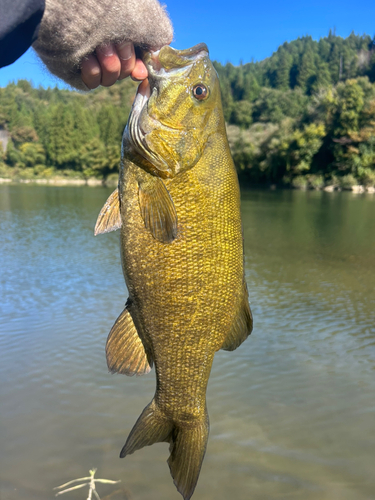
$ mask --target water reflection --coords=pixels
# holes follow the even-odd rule
[[[282,498],[325,499],[366,499],[374,497],[375,483],[373,472],[375,435],[374,402],[375,332],[374,328],[375,230],[375,197],[342,193],[249,191],[242,194],[247,278],[255,323],[252,337],[234,353],[221,352],[216,356],[208,391],[211,432],[207,454],[194,498],[223,500],[232,497],[238,500]],[[1,360],[0,499],[47,499],[52,497],[52,487],[85,474],[96,466],[101,477],[121,479],[136,500],[180,498],[169,477],[167,444],[153,445],[121,461],[117,456],[128,433],[144,406],[151,400],[155,383],[153,373],[140,379],[108,375],[103,348],[109,330],[122,307],[127,294],[121,272],[117,233],[93,238],[93,225],[109,190],[82,187],[0,186],[0,344]]]

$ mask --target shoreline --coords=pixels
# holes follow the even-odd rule
[[[91,178],[86,179],[54,177],[50,178],[28,179],[18,179],[4,178],[0,177],[0,184],[31,184],[57,186],[78,186],[101,187],[117,187],[117,182],[112,179],[105,181],[103,179]],[[334,186],[327,186],[317,189],[302,188],[277,186],[274,184],[269,185],[258,185],[253,187],[264,189],[268,189],[273,191],[278,190],[289,189],[305,191],[319,191],[332,192],[349,191],[356,194],[375,194],[375,187],[371,186],[366,187],[362,185],[355,185],[350,188],[338,188]],[[246,186],[240,184],[241,188]]]
[[[0,184],[36,184],[40,185],[61,186],[85,186],[96,187],[100,186],[107,187],[112,187],[117,185],[117,182],[112,182],[114,181],[110,179],[108,183],[103,180],[95,178],[82,179],[76,178],[66,178],[54,177],[50,178],[28,179],[21,179],[1,178],[0,176]]]

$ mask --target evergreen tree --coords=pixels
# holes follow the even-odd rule
[[[61,103],[54,106],[49,116],[48,125],[48,133],[46,139],[45,147],[49,163],[53,166],[59,168],[71,168],[74,163],[76,152],[74,148],[74,139],[73,135],[74,125],[74,118],[70,109]]]
[[[292,68],[293,62],[293,58],[291,54],[286,51],[282,51],[280,55],[278,67],[276,71],[276,78],[275,85],[277,89],[284,90],[288,90],[290,87],[290,73]]]
[[[224,116],[228,126],[228,134],[236,165],[242,176],[255,182],[280,182],[284,179],[293,184],[321,185],[321,179],[348,175],[367,186],[375,184],[375,38],[352,34],[344,40],[331,31],[327,37],[315,42],[309,35],[284,44],[270,57],[262,61],[238,65],[214,63],[220,78]],[[56,168],[59,174],[104,178],[117,172],[120,158],[121,135],[135,95],[136,83],[127,79],[109,88],[100,88],[85,94],[65,90],[34,88],[26,79],[0,89],[0,128],[10,133],[7,151],[0,153],[0,174],[28,177],[53,175]]]
[[[316,70],[313,52],[309,48],[302,56],[299,70],[297,78],[297,84],[305,93],[310,93],[312,87],[315,81]]]

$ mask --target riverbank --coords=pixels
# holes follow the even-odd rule
[[[57,186],[80,186],[99,187],[97,186],[113,187],[117,187],[117,176],[112,175],[106,179],[90,178],[86,179],[78,178],[56,177],[47,178],[25,179],[0,178],[0,184],[10,183],[17,184],[31,184]],[[269,185],[256,185],[257,188],[274,190],[279,189],[315,190],[322,190],[326,192],[350,191],[354,193],[360,194],[364,193],[375,194],[375,187],[373,186],[354,185],[346,187],[342,187],[330,185],[322,187],[317,187],[313,188],[309,187],[305,184],[300,186],[282,186],[274,184]],[[248,186],[245,182],[242,187],[256,187],[254,186]]]
[[[97,186],[115,187],[118,181],[112,178],[107,180],[94,178],[83,179],[79,178],[73,178],[55,177],[47,178],[25,179],[0,178],[0,184],[8,183],[19,184],[36,184],[40,185],[63,186],[82,186],[99,187]]]

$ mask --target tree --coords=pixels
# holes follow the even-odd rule
[[[252,122],[252,106],[250,102],[243,100],[238,102],[237,102],[233,109],[230,122],[236,124],[247,129]]]
[[[311,92],[311,89],[314,82],[315,81],[316,69],[313,52],[311,50],[307,50],[302,56],[300,67],[298,73],[297,80],[297,84],[304,92],[309,93]]]
[[[323,143],[322,139],[325,135],[326,131],[323,123],[314,123],[305,125],[302,130],[298,129],[292,134],[290,143],[287,151],[288,163],[288,170],[294,175],[298,175],[301,173],[307,173],[310,169],[314,155],[318,152]]]
[[[79,152],[78,159],[79,157],[79,168],[85,178],[93,177],[102,177],[106,164],[105,147],[98,137],[96,137],[86,144],[83,144]]]
[[[361,113],[364,107],[364,93],[362,88],[356,80],[349,80],[344,83],[339,84],[337,87],[338,100],[335,121],[335,136],[345,136],[349,135],[353,132],[358,132],[359,122]]]
[[[106,146],[110,144],[120,144],[123,126],[121,125],[118,113],[116,109],[113,105],[106,105],[102,106],[97,116],[97,121],[99,125],[100,133],[100,138]]]
[[[32,168],[41,165],[45,165],[45,161],[46,157],[45,152],[43,147],[40,143],[30,142],[26,142],[21,145],[19,149],[19,153],[20,153],[17,164],[16,166],[22,168]]]
[[[17,147],[21,145],[26,142],[37,142],[38,140],[38,136],[34,128],[33,128],[29,126],[18,126],[13,128],[11,133],[11,137],[13,141],[16,146]]]
[[[258,82],[254,73],[250,72],[246,73],[245,72],[244,81],[243,100],[246,100],[250,102],[254,101],[258,96],[261,88]]]
[[[275,85],[277,89],[284,90],[288,90],[290,87],[290,73],[292,68],[293,62],[293,58],[291,54],[284,50],[280,55],[278,67],[276,71],[276,78]]]
[[[73,136],[74,124],[74,118],[70,109],[69,109],[61,103],[54,106],[48,118],[48,132],[46,135],[46,142],[45,144],[48,160],[51,165],[61,169],[62,168],[71,168],[75,161],[77,152],[74,148],[74,140]]]

